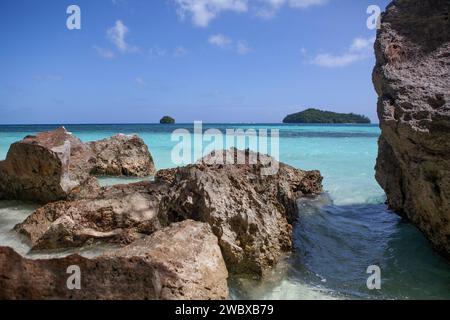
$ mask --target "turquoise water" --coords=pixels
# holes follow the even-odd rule
[[[280,160],[295,167],[306,169],[317,169],[322,172],[326,194],[314,200],[300,201],[299,223],[294,228],[295,253],[284,261],[265,282],[257,284],[241,279],[232,279],[233,298],[318,299],[450,299],[450,265],[433,252],[427,241],[415,227],[388,211],[384,204],[385,195],[374,179],[374,168],[377,151],[377,139],[380,133],[378,126],[368,125],[250,125],[215,124],[204,125],[204,129],[215,128],[223,131],[229,128],[280,129]],[[193,125],[66,125],[67,129],[85,141],[90,141],[108,137],[116,133],[139,134],[148,145],[158,169],[172,167],[171,152],[177,142],[171,141],[171,134],[174,129],[182,127],[191,130]],[[0,205],[0,245],[7,244],[26,254],[27,249],[17,236],[9,231],[14,224],[24,219],[33,209],[33,205],[2,201]],[[0,159],[4,159],[10,144],[29,134],[52,129],[56,126],[0,126]],[[377,265],[381,267],[382,289],[373,291],[366,288],[366,268],[371,265]],[[117,183],[121,179],[102,179],[103,184]]]

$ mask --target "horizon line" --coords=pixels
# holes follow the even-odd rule
[[[190,122],[183,122],[171,124],[162,124],[158,122],[148,122],[142,123],[138,122],[118,123],[68,123],[10,123],[0,123],[0,126],[53,126],[76,125],[162,125],[166,126],[185,125],[190,125],[201,120],[197,120]],[[272,122],[202,122],[204,124],[224,124],[257,125],[379,125],[379,122],[376,123],[374,122],[364,124],[362,123],[294,123]]]

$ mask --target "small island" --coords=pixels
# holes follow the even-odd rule
[[[371,122],[369,118],[365,116],[352,113],[344,114],[346,113],[338,113],[310,108],[304,111],[297,113],[289,115],[283,120],[283,123],[291,124],[296,123],[304,123],[339,124],[370,124]]]
[[[163,116],[165,117],[161,118],[160,123],[161,124],[175,124],[175,119],[169,116]]]

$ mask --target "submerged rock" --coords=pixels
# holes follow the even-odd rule
[[[0,247],[0,299],[164,299],[188,299],[192,300],[215,299],[226,299],[228,295],[227,279],[228,275],[216,238],[207,224],[187,220],[171,226],[135,242],[128,246],[96,258],[90,259],[75,255],[64,258],[43,260],[30,260],[22,257],[9,248]],[[71,274],[67,272],[69,266],[80,267],[81,289],[68,290],[67,281]]]
[[[449,17],[450,5],[449,0],[397,0],[391,4],[383,15],[375,46],[377,63],[373,75],[374,84],[379,97],[378,102],[378,112],[382,134],[379,141],[379,151],[376,168],[376,178],[387,194],[389,207],[408,218],[421,229],[438,250],[450,256],[450,21]]]
[[[9,199],[26,200],[44,203],[71,198],[72,191],[76,192],[72,197],[80,197],[89,195],[96,183],[90,175],[95,174],[123,175],[138,176],[154,174],[154,166],[152,158],[143,141],[138,136],[131,136],[117,135],[109,139],[85,144],[62,127],[53,131],[40,133],[35,136],[27,136],[21,141],[12,144],[8,152],[6,160],[0,162],[0,199]],[[82,189],[86,186],[87,190]]]

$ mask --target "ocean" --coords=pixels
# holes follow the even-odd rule
[[[377,153],[377,141],[380,131],[377,125],[291,125],[269,124],[203,124],[204,129],[217,128],[223,132],[227,129],[278,129],[280,133],[280,161],[301,169],[319,169],[324,177],[324,194],[315,199],[300,200],[298,221],[294,227],[294,253],[282,261],[264,281],[256,282],[250,279],[230,279],[231,298],[238,299],[450,299],[450,264],[434,252],[425,238],[413,225],[389,211],[385,204],[385,194],[375,181],[374,170]],[[192,125],[118,124],[108,125],[64,125],[68,130],[84,141],[98,140],[119,133],[140,135],[148,145],[158,169],[173,167],[171,152],[177,141],[171,141],[171,133],[178,128],[194,129]],[[10,230],[36,208],[35,204],[12,201],[0,201],[0,245],[10,246],[23,254],[34,258],[66,255],[74,251],[30,254],[29,249],[20,237]],[[30,134],[55,129],[57,125],[1,125],[0,130],[0,160],[5,158],[10,144]],[[366,283],[368,277],[367,268],[373,265],[379,266],[381,271],[381,290],[368,290]],[[87,256],[95,256],[108,248],[98,247],[76,251]],[[137,179],[102,178],[101,183],[105,185],[135,181]]]

